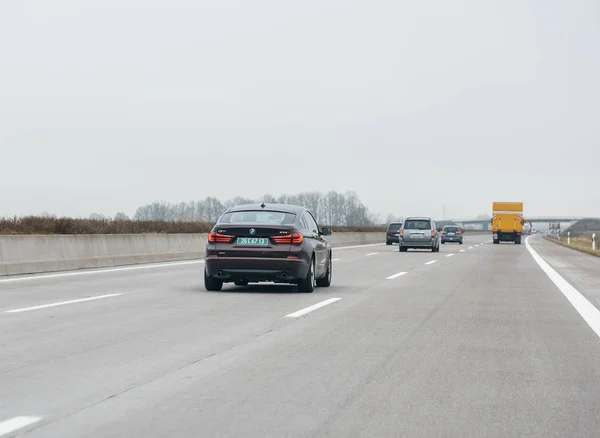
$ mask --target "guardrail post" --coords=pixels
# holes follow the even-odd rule
[[[596,233],[593,233],[592,238],[592,250],[595,251],[596,249],[596,245],[595,241]]]
[[[568,239],[567,243],[570,247],[570,234],[572,233],[568,232]]]

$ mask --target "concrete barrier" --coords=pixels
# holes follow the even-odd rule
[[[207,234],[130,234],[128,235],[44,235],[0,236],[0,276],[26,274],[131,265],[145,263],[176,261],[203,258]],[[385,233],[365,233],[343,232],[330,235],[328,239],[334,247],[378,243],[385,243]]]

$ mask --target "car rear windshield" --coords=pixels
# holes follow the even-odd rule
[[[393,223],[389,225],[388,229],[391,230],[395,231],[399,230],[402,225],[401,223]]]
[[[426,230],[430,230],[431,228],[431,221],[427,220],[407,220],[404,224],[404,229]]]
[[[455,233],[459,231],[458,227],[445,227],[445,231],[449,232],[453,232]]]
[[[294,221],[296,214],[284,212],[259,210],[261,211],[238,211],[225,213],[220,220],[219,223],[238,224],[274,225],[291,225]]]

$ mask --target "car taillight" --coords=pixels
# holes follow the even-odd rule
[[[435,237],[435,230],[431,230],[431,236],[432,238]]]
[[[225,235],[215,232],[211,232],[208,236],[208,242],[211,243],[228,243],[232,241],[233,236]]]
[[[300,233],[292,233],[294,234],[290,234],[282,236],[273,236],[271,237],[276,243],[281,244],[293,244],[298,245],[302,243],[304,238],[302,234]]]
[[[461,231],[459,229],[457,232],[457,235],[461,235]]]
[[[447,233],[444,231],[442,231],[442,234],[444,235]]]
[[[399,236],[402,237],[403,237],[403,230],[400,230],[399,232]]]

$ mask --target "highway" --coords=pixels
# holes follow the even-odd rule
[[[222,292],[204,291],[201,261],[80,272],[0,279],[0,436],[63,438],[102,437],[360,437],[393,436],[428,437],[598,436],[600,428],[600,347],[598,309],[600,305],[600,261],[533,236],[524,244],[491,245],[491,235],[465,236],[465,245],[445,244],[438,254],[424,251],[400,253],[397,246],[375,245],[334,249],[333,286],[301,294],[288,286],[256,285],[245,287],[225,286]],[[577,291],[558,288],[562,277]],[[578,300],[577,290],[590,302]]]

